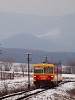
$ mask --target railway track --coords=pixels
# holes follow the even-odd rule
[[[26,99],[30,98],[32,96],[42,92],[47,90],[48,89],[43,89],[39,90],[41,89],[36,89],[36,92],[35,90],[31,91],[26,95],[24,95],[24,96],[17,99],[15,100],[21,100],[25,98]]]
[[[45,91],[45,89],[33,89],[35,90],[25,91],[21,92],[8,95],[1,97],[0,96],[0,100],[12,100],[13,97],[13,100],[21,100],[21,99],[29,97],[29,96],[37,94],[41,92]]]
[[[12,100],[13,97],[13,100],[23,100],[25,98],[26,99],[31,97],[32,96],[45,91],[49,89],[50,89],[50,88],[46,87],[45,88],[43,87],[39,89],[29,90],[31,91],[25,91],[17,93],[16,93],[9,95],[1,97],[0,96],[0,100]],[[58,84],[58,86],[64,84],[68,82],[75,82],[75,81],[62,81],[62,82]],[[53,89],[57,87],[52,87],[51,88],[51,89],[54,88]]]

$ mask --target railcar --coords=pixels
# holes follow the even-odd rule
[[[38,89],[40,86],[49,86],[49,87],[53,84],[55,84],[61,81],[62,81],[62,70],[61,66],[53,64],[54,63],[50,64],[52,63],[36,63],[35,65],[34,63],[33,70],[33,82]]]

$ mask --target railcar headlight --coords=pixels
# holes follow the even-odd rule
[[[52,75],[51,77],[53,77]]]
[[[44,67],[44,64],[43,65]]]
[[[34,76],[35,78],[37,77],[35,76]]]

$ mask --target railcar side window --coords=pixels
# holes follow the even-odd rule
[[[36,66],[38,67],[34,67],[34,73],[43,73],[43,68],[40,66]]]
[[[44,73],[53,73],[53,67],[44,67]]]

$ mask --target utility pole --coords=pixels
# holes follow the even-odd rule
[[[2,51],[0,47],[0,53],[1,55],[1,51]],[[0,43],[0,45],[1,45],[1,44]]]
[[[59,61],[59,65],[61,68],[61,60],[57,60]]]
[[[27,54],[28,58],[27,56],[28,66],[28,90],[30,90],[30,69],[29,64],[31,59],[30,56],[32,54],[28,53]]]

